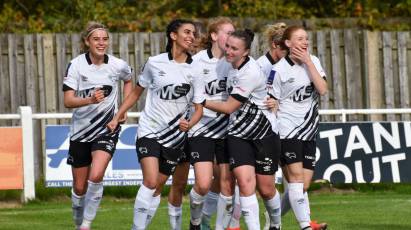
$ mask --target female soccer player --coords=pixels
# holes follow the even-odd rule
[[[258,201],[255,193],[256,185],[260,194],[269,207],[269,211],[273,212],[275,208],[273,206],[275,192],[274,175],[278,167],[278,163],[280,148],[279,138],[275,120],[275,115],[266,107],[265,103],[267,95],[266,84],[266,79],[257,63],[249,54],[251,45],[254,35],[249,29],[242,31],[235,31],[228,37],[225,48],[225,56],[227,61],[231,63],[232,67],[230,70],[227,82],[229,94],[227,101],[221,102],[209,100],[204,100],[203,105],[207,108],[220,113],[230,114],[230,122],[226,141],[229,155],[229,162],[239,187],[241,210],[246,222],[248,229],[260,229]]]
[[[273,69],[275,73],[273,81],[273,96],[278,99],[279,103],[278,117],[281,140],[281,160],[285,167],[289,183],[286,193],[301,229],[313,229],[320,227],[319,229],[326,229],[325,224],[319,226],[314,222],[310,227],[310,220],[308,199],[304,197],[304,192],[308,189],[314,172],[316,145],[315,141],[318,130],[319,115],[318,114],[318,101],[319,95],[324,95],[327,91],[327,83],[325,79],[326,75],[317,57],[313,56],[308,53],[308,36],[306,31],[300,26],[291,26],[285,30],[280,44],[283,48],[288,50],[288,54],[277,63]]]
[[[190,154],[190,162],[194,165],[195,179],[195,183],[190,193],[190,199],[191,219],[190,223],[191,229],[200,229],[200,225],[202,218],[202,211],[204,202],[212,184],[213,178],[213,166],[215,158],[220,168],[221,176],[214,179],[232,177],[229,171],[228,159],[224,145],[224,139],[227,133],[228,120],[229,116],[225,114],[221,114],[205,109],[201,120],[189,131],[188,150]],[[207,100],[214,100],[221,101],[227,99],[226,86],[226,81],[230,64],[223,59],[224,53],[224,49],[227,38],[234,30],[232,22],[229,18],[221,17],[211,20],[208,26],[207,49],[201,51],[193,57],[197,74],[204,86],[205,96]],[[217,210],[217,222],[216,229],[223,229],[222,217],[225,210],[232,206],[232,184],[233,180],[229,178],[228,185],[225,179],[221,183],[221,191],[219,201],[220,206]],[[206,219],[209,221],[212,211],[209,206],[211,202],[208,200],[205,212]]]
[[[143,182],[136,196],[134,207],[133,229],[145,229],[154,215],[160,201],[160,192],[162,187],[174,170],[183,153],[182,149],[186,140],[186,133],[202,116],[202,107],[198,100],[202,100],[202,88],[198,90],[193,78],[194,74],[192,66],[192,59],[188,51],[194,40],[195,29],[193,23],[187,20],[176,19],[169,24],[166,31],[167,39],[166,52],[149,58],[143,69],[136,87],[124,101],[116,115],[107,126],[113,131],[118,125],[118,120],[139,98],[144,89],[148,88],[145,107],[139,120],[139,127],[137,136],[136,147],[143,174]],[[188,111],[193,101],[196,110],[189,121]]]
[[[260,66],[267,80],[267,86],[271,100],[266,101],[268,106],[275,111],[278,107],[278,101],[274,100],[271,91],[272,85],[275,72],[272,70],[275,63],[277,63],[280,59],[286,55],[286,49],[284,49],[279,45],[284,31],[286,27],[285,23],[280,22],[272,25],[268,25],[264,31],[264,35],[266,39],[269,50],[266,54],[257,59],[257,62]],[[275,201],[275,205],[276,209],[272,216],[267,213],[269,212],[265,212],[266,221],[265,222],[264,230],[274,229],[276,225],[277,226],[281,225],[281,200],[278,192],[276,189]]]
[[[118,81],[124,81],[124,92],[125,96],[132,90],[131,69],[127,62],[105,53],[109,44],[109,36],[108,31],[104,25],[92,21],[87,26],[82,38],[86,52],[71,60],[67,68],[63,83],[64,99],[64,105],[68,108],[74,108],[70,133],[69,155],[67,161],[72,167],[73,182],[72,197],[73,218],[77,228],[83,230],[90,229],[91,223],[94,219],[103,194],[103,177],[108,164],[114,154],[120,127],[116,127],[112,132],[106,128],[106,124],[111,120],[117,110],[118,86]],[[125,121],[126,116],[118,117],[119,122]]]

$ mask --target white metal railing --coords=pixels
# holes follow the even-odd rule
[[[23,140],[23,173],[24,177],[23,196],[22,200],[25,202],[35,198],[34,156],[33,131],[33,119],[64,119],[71,118],[72,114],[70,113],[32,113],[31,107],[27,106],[19,106],[20,114],[0,114],[0,120],[4,119],[9,120],[21,120]],[[362,114],[411,114],[411,108],[402,108],[400,109],[341,109],[319,110],[319,115],[341,115],[341,122],[347,122],[347,115]],[[128,117],[132,118],[136,118],[140,116],[140,112],[128,112]]]

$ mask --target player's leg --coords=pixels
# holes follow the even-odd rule
[[[248,229],[260,229],[259,214],[259,210],[258,201],[256,195],[256,178],[255,169],[254,165],[256,161],[255,155],[255,151],[254,147],[251,142],[239,138],[228,136],[227,139],[227,144],[228,150],[230,157],[230,166],[232,169],[239,188],[240,197],[241,211],[245,220]]]
[[[72,202],[73,221],[78,229],[83,221],[83,217],[85,204],[85,195],[87,191],[88,184],[87,182],[89,174],[90,167],[92,159],[91,154],[91,143],[87,143],[77,142],[70,141],[69,151],[68,155],[67,164],[71,165],[72,171],[73,182],[72,189],[72,197],[71,195]]]
[[[216,224],[215,229],[218,230],[224,229],[228,227],[234,227],[236,221],[231,221],[232,217],[233,209],[233,200],[235,181],[234,176],[231,171],[229,161],[230,163],[230,159],[227,147],[227,140],[220,140],[217,145],[216,152],[216,158],[219,169],[220,182],[220,193],[218,197],[217,206]]]
[[[304,141],[303,144],[303,148],[304,156],[303,160],[304,188],[304,197],[306,201],[308,208],[308,214],[311,218],[310,202],[309,204],[308,190],[312,181],[313,176],[314,174],[315,164],[316,157],[315,159],[316,149],[316,142],[314,141]],[[328,228],[326,223],[317,223],[317,221],[313,220],[311,220],[310,224],[313,229],[314,230],[320,230]]]
[[[217,206],[220,190],[220,183],[219,168],[218,164],[214,161],[213,168],[213,177],[212,184],[210,190],[207,194],[204,203],[202,211],[201,229],[203,230],[207,230],[211,229],[210,225],[210,221],[211,217],[217,210]]]
[[[203,205],[207,194],[210,189],[213,173],[213,166],[215,149],[216,143],[214,139],[201,137],[194,137],[189,139],[188,144],[188,150],[190,157],[190,162],[194,167],[195,179],[195,183],[190,192],[190,212],[191,216],[190,223],[190,229],[200,229],[200,225],[201,221]]]
[[[172,178],[172,183],[168,197],[168,209],[169,219],[170,225],[172,230],[177,230],[182,229],[182,199],[187,182],[189,170],[190,165],[188,161],[184,161],[179,163],[176,167],[175,171]]]
[[[90,169],[88,181],[88,187],[85,200],[84,219],[80,227],[85,229],[90,228],[91,222],[94,220],[103,195],[103,178],[107,167],[112,157],[112,155],[104,150],[96,150],[92,152],[92,165]]]
[[[268,136],[261,140],[254,140],[254,146],[256,150],[256,160],[255,165],[257,185],[258,190],[263,200],[265,206],[268,213],[269,219],[269,223],[268,230],[279,230],[281,227],[281,204],[280,197],[279,193],[275,187],[275,173],[278,169],[278,165],[280,153],[280,140],[278,135],[272,135]]]
[[[135,230],[145,229],[148,216],[154,193],[157,187],[157,183],[159,171],[159,158],[161,150],[161,147],[158,142],[153,139],[145,138],[137,139],[136,145],[136,149],[142,172],[143,176],[143,182],[140,187],[136,195],[134,206],[133,226],[132,229]]]
[[[303,153],[303,144],[301,140],[288,139],[284,139],[281,143],[281,148],[282,156],[285,162],[287,169],[289,181],[288,187],[289,199],[290,203],[301,229],[310,229],[310,217],[308,214],[308,206],[305,200],[304,195]]]

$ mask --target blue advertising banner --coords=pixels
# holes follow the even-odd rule
[[[324,179],[334,183],[348,183],[411,182],[411,122],[366,122],[362,123],[321,123],[319,127],[319,135],[317,139],[316,165],[314,179]],[[142,183],[142,175],[135,148],[135,142],[138,125],[123,125],[115,154],[106,171],[104,179],[104,185],[120,186],[135,185]],[[66,164],[69,142],[69,126],[46,126],[46,187],[62,187],[71,186],[72,179],[70,166]],[[194,174],[191,168],[188,183],[194,183]],[[281,169],[276,175],[276,181],[280,183],[282,175]]]

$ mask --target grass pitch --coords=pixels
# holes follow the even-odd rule
[[[372,191],[362,192],[345,190],[334,192],[314,192],[310,194],[310,202],[312,217],[320,222],[324,221],[328,223],[331,230],[348,229],[363,230],[411,230],[411,194],[393,191]],[[0,230],[16,230],[27,229],[31,230],[50,229],[74,229],[71,218],[70,199],[66,196],[59,196],[47,201],[33,201],[25,205],[21,205],[14,203],[0,203]],[[134,200],[129,198],[118,199],[111,196],[105,196],[93,225],[93,229],[115,230],[127,229],[131,228]],[[154,230],[169,229],[166,198],[162,198],[160,206],[149,229]],[[288,212],[283,218],[283,229],[297,230],[299,229],[292,212]],[[183,223],[183,229],[188,229],[189,217],[189,205],[187,195],[184,200]],[[260,202],[260,214],[262,226],[264,225],[263,211],[264,205]],[[241,229],[246,229],[244,222]]]

